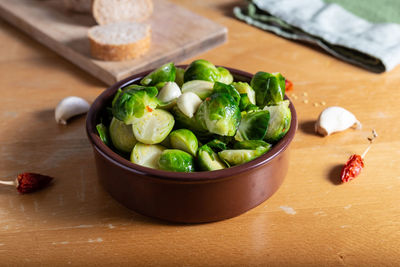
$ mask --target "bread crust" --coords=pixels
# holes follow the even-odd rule
[[[125,44],[117,44],[119,45],[112,44],[108,44],[102,43],[92,37],[89,30],[88,36],[90,41],[91,54],[94,58],[106,61],[121,61],[133,59],[137,58],[141,56],[146,53],[149,49],[151,44],[151,29],[149,29],[144,37],[138,41]]]
[[[127,18],[121,18],[120,14],[117,16],[113,15],[116,13],[110,12],[107,8],[107,10],[102,9],[101,6],[107,3],[112,5],[113,3],[108,0],[93,0],[92,7],[92,14],[95,20],[99,25],[103,25],[111,23],[126,21],[127,22],[142,22],[146,20],[150,17],[153,12],[154,6],[152,0],[128,0],[130,4],[135,5],[142,5],[136,9],[141,11],[137,14],[132,14]]]

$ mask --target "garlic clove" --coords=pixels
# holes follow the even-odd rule
[[[187,117],[192,118],[195,113],[202,102],[202,101],[199,96],[192,92],[185,92],[178,98],[177,102],[177,106],[183,114],[185,114]]]
[[[343,131],[351,127],[356,127],[357,129],[361,129],[361,124],[352,113],[345,109],[341,107],[337,106],[333,106],[325,109],[321,112],[315,125],[315,131],[321,135],[326,136],[331,134],[337,132]]]
[[[88,102],[82,98],[74,96],[70,96],[65,98],[60,101],[55,109],[55,118],[56,122],[62,124],[66,125],[67,124],[67,120],[74,116],[86,113],[89,110],[90,106]]]

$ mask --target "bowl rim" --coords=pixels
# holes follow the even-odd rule
[[[271,150],[259,157],[246,163],[220,170],[193,172],[189,173],[183,172],[175,172],[155,169],[135,164],[119,155],[101,141],[96,129],[100,111],[104,109],[108,103],[110,103],[116,91],[120,88],[138,81],[155,69],[151,69],[128,77],[110,86],[99,95],[92,104],[88,112],[86,119],[86,130],[88,138],[94,149],[110,162],[126,170],[137,174],[165,180],[185,182],[212,181],[223,179],[235,175],[257,168],[270,162],[280,154],[287,149],[293,139],[298,126],[297,123],[297,114],[292,102],[285,94],[285,99],[290,101],[289,107],[291,111],[291,125],[289,130],[282,139],[272,146]],[[232,68],[221,66],[229,70],[236,79],[239,77],[239,80],[250,80],[253,74],[247,72]],[[189,65],[176,65],[176,67],[186,68]]]

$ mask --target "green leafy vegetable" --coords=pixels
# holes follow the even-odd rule
[[[106,126],[102,123],[100,123],[96,125],[96,128],[100,138],[104,144],[105,143],[108,146],[110,146],[111,142],[110,142],[108,130]]]
[[[140,89],[130,88],[122,91],[113,102],[112,112],[114,116],[118,119],[122,121],[126,124],[131,124],[136,118],[140,118],[148,108],[152,109],[156,108],[159,102],[156,97],[158,90],[154,87],[146,87],[148,88]]]
[[[270,114],[270,119],[267,132],[264,139],[268,142],[275,143],[279,141],[288,131],[290,127],[291,119],[291,112],[289,106],[289,101],[285,100],[273,106],[266,106],[263,110],[268,110]]]
[[[160,169],[169,171],[184,172],[193,172],[194,170],[194,161],[192,156],[188,153],[181,150],[175,149],[167,149],[162,152],[162,153],[159,159],[159,160],[158,164]]]
[[[109,128],[109,132],[111,139],[112,143],[116,149],[117,149],[123,152],[130,153],[135,145],[137,141],[133,133],[131,125],[128,125],[114,117],[111,121]]]
[[[225,93],[233,97],[237,105],[239,105],[241,95],[240,97],[240,95],[238,91],[231,85],[226,84],[219,82],[215,82],[213,87],[214,93]]]
[[[217,152],[224,150],[228,149],[227,148],[227,145],[223,142],[222,141],[217,139],[213,139],[213,140],[207,143],[206,145],[214,151]]]
[[[267,149],[263,147],[259,147],[256,149],[237,149],[225,150],[218,153],[219,157],[230,165],[239,165],[250,161],[262,155],[267,152]]]
[[[231,84],[233,81],[233,77],[231,73],[226,68],[222,67],[217,67],[218,70],[220,74],[220,79],[218,81],[222,83],[229,84]]]
[[[200,170],[205,171],[209,171],[218,170],[226,168],[225,164],[221,161],[216,153],[207,145],[204,145],[199,148],[198,153],[198,158],[197,156],[198,163]]]
[[[151,145],[145,144],[138,142],[134,147],[131,153],[130,160],[132,162],[136,164],[151,168],[157,169],[159,168],[158,163],[160,157],[162,153],[166,148],[160,145]]]
[[[198,147],[198,141],[196,137],[193,132],[187,129],[179,129],[170,133],[169,137],[172,148],[179,149],[189,153],[193,155],[194,156],[196,156],[197,151]]]
[[[201,59],[192,62],[187,69],[184,74],[184,82],[187,82],[193,80],[202,80],[214,82],[219,80],[221,75],[219,71],[211,62]]]
[[[163,87],[163,82],[171,82],[175,81],[176,73],[176,69],[173,63],[171,62],[172,63],[167,63],[163,65],[159,68],[150,73],[141,80],[140,83],[145,86],[156,86],[159,88]]]
[[[239,109],[242,111],[254,111],[259,110],[259,107],[251,103],[251,102],[247,94],[240,94],[241,98],[240,97]]]
[[[234,149],[249,149],[254,150],[259,148],[260,147],[261,147],[266,150],[265,151],[265,152],[269,151],[272,145],[264,141],[260,140],[244,140],[246,141],[236,142],[234,145]]]
[[[263,140],[266,134],[268,128],[268,124],[270,119],[270,115],[268,110],[264,110],[262,111],[258,111],[247,113],[242,114],[242,118],[235,137],[236,141],[251,140]]]
[[[176,70],[175,81],[178,85],[179,87],[183,87],[182,86],[184,82],[184,74],[185,70],[182,68],[176,67]]]
[[[137,140],[145,144],[156,144],[162,142],[168,135],[171,131],[174,125],[175,120],[173,116],[168,112],[161,109],[157,109],[150,112],[146,112],[141,118],[134,121],[132,125],[133,133]]]
[[[253,77],[250,84],[253,89],[254,89],[256,98],[256,102],[257,106],[263,107],[267,105],[271,105],[276,104],[283,100],[285,93],[285,78],[279,73],[272,74],[265,72],[257,72]]]
[[[224,136],[234,136],[237,128],[240,122],[241,117],[239,108],[234,98],[228,94],[222,93],[214,93],[203,102],[198,109],[195,115],[196,119],[200,124],[203,128],[207,129],[211,133],[213,133]]]

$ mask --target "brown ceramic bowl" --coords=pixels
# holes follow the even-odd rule
[[[290,103],[292,116],[290,129],[283,139],[273,146],[269,152],[254,160],[238,166],[216,171],[188,173],[171,172],[149,168],[132,163],[111,150],[100,140],[95,127],[100,120],[101,112],[110,104],[117,89],[126,85],[137,82],[150,71],[129,77],[115,84],[106,90],[94,101],[87,115],[86,128],[88,137],[93,146],[96,166],[99,179],[107,191],[118,201],[127,207],[141,214],[170,221],[184,223],[199,223],[217,221],[237,216],[258,205],[274,194],[282,183],[287,172],[289,164],[289,146],[295,134],[297,127],[297,118],[294,106]],[[250,81],[252,74],[227,67],[237,81]]]

